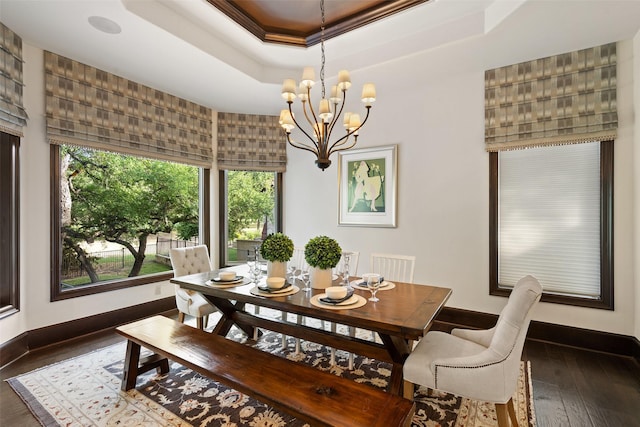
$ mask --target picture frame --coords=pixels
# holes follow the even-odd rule
[[[353,149],[339,153],[338,186],[338,226],[387,227],[396,227],[397,193],[397,144],[391,145],[357,149]]]

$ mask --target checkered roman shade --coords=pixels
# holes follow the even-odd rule
[[[210,109],[95,68],[49,52],[45,52],[45,72],[47,133],[50,143],[79,145],[109,151],[183,163],[204,167],[211,167],[213,162],[212,137],[212,114]]]
[[[279,116],[273,116],[227,113],[219,112],[218,117],[218,140],[217,161],[219,169],[228,170],[241,170],[285,172],[287,159],[286,152],[286,141],[278,122]]]
[[[0,131],[8,133],[20,137],[24,136],[22,129],[26,124],[28,117],[23,105],[23,80],[22,67],[23,63],[22,56],[22,41],[20,37],[2,23],[0,23]]]
[[[616,43],[605,45],[485,71],[485,142],[487,151],[495,151],[542,146],[616,139],[617,129],[616,83]]]

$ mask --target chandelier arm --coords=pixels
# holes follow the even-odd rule
[[[355,146],[357,142],[357,139],[358,135],[354,135],[354,139],[352,143],[349,145],[344,147],[340,146],[342,145],[341,143],[339,147],[332,149],[329,155],[333,154],[333,153],[342,151],[347,150]],[[347,139],[343,144],[345,143],[349,140]]]
[[[308,100],[309,104],[309,109],[311,112],[314,120],[316,120],[315,122],[311,119],[307,111],[306,104],[307,103],[303,103],[303,112],[306,119],[308,123],[311,127],[313,129],[315,129],[315,125],[318,123],[313,109],[310,102]],[[305,132],[308,138],[312,139],[314,141],[314,145],[318,146],[314,139],[313,139]]]
[[[291,139],[290,134],[291,133],[287,133],[287,142],[292,146],[295,148],[302,149],[310,152],[317,156],[318,154],[315,148],[305,143],[300,143],[295,141]]]
[[[353,134],[352,133],[348,133],[342,137],[332,144],[331,146],[328,150],[329,155],[334,152],[339,151],[341,150],[343,145],[345,144],[349,141],[349,137]]]
[[[337,103],[334,104],[334,116],[328,128],[328,131],[326,139],[328,142],[330,139],[330,137],[334,127],[342,113],[345,104],[346,98],[346,90],[342,90],[343,94],[341,106],[339,111],[335,111],[337,110]]]
[[[366,106],[367,112],[365,118],[362,122],[357,128],[352,131],[348,132],[346,135],[339,139],[334,143],[333,143],[328,151],[329,151],[329,155],[335,151],[337,151],[333,149],[342,145],[346,143],[349,136],[357,132],[366,122],[369,116],[371,106]],[[339,151],[343,150],[346,148],[341,148],[340,150],[336,150]],[[357,138],[357,133],[356,136]]]
[[[317,124],[323,121],[319,122],[317,117],[313,108],[310,91],[312,90],[309,86],[307,89],[307,101],[309,109],[313,118],[313,121],[310,119],[303,102],[303,111],[308,122],[310,126],[311,126],[313,130]],[[324,83],[323,84],[323,88],[325,88],[324,87]],[[323,89],[323,94],[325,90]]]
[[[316,150],[318,150],[318,145],[315,140],[315,139],[310,136],[300,125],[296,120],[293,114],[292,109],[292,102],[290,101],[288,102],[289,106],[289,110],[293,121],[297,128],[308,138],[309,138],[314,145]],[[307,116],[306,110],[303,104],[303,111],[305,112],[305,116]],[[307,120],[309,120],[308,117]]]

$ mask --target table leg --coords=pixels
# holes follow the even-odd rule
[[[225,337],[233,325],[235,325],[241,329],[249,337],[254,337],[254,328],[248,325],[240,324],[236,324],[233,319],[236,312],[244,311],[245,303],[239,302],[235,302],[222,298],[217,298],[209,295],[203,294],[204,297],[222,313],[221,318],[211,332]],[[257,335],[261,335],[259,331]]]
[[[403,365],[410,352],[409,341],[395,336],[391,336],[384,334],[379,334],[380,337],[393,361],[391,376],[389,382],[389,391],[391,394],[400,395],[403,387]]]

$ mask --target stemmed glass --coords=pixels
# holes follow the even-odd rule
[[[300,276],[305,286],[302,290],[306,292],[308,292],[312,290],[313,289],[309,286],[310,284],[310,275],[309,266],[305,264],[302,268],[301,271],[301,276]]]
[[[380,283],[381,275],[373,273],[371,274],[367,274],[366,277],[367,288],[369,289],[372,295],[368,300],[373,302],[377,302],[380,300],[376,297],[376,293],[380,287]]]
[[[350,277],[350,271],[349,273],[350,265],[349,267],[350,259],[352,253],[348,252],[344,252],[343,255],[344,262],[343,265],[342,277],[344,285],[348,288],[351,288],[351,285],[349,281]]]
[[[260,262],[256,261],[250,261],[248,262],[249,266],[249,273],[251,281],[257,285],[259,284],[260,279],[262,276],[262,271],[261,267]]]
[[[291,282],[292,285],[295,285],[298,276],[296,274],[297,270],[297,266],[295,261],[289,261],[288,268],[288,272]]]

